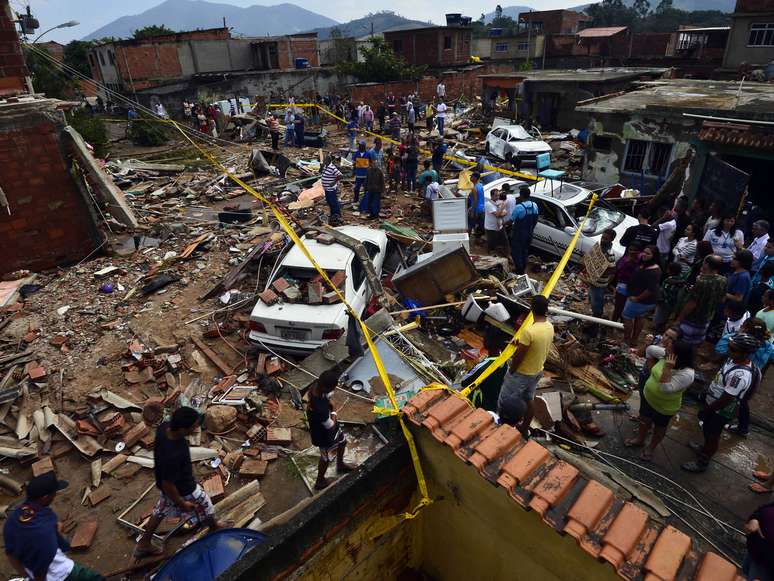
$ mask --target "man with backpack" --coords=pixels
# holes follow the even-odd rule
[[[704,443],[692,443],[691,447],[698,455],[697,460],[681,464],[682,469],[691,472],[698,473],[706,471],[712,457],[717,451],[723,430],[736,416],[737,408],[742,401],[751,397],[761,380],[761,371],[751,360],[751,356],[760,346],[759,340],[747,333],[737,333],[728,340],[729,357],[720,369],[711,383],[705,396],[705,406],[698,416],[702,423]]]
[[[528,186],[520,186],[518,202],[515,206],[511,216],[512,225],[510,238],[511,248],[511,255],[514,265],[514,273],[523,275],[525,272],[534,230],[538,221],[539,211],[537,204],[530,199],[531,193]]]

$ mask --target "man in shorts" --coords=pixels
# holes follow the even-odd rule
[[[706,471],[712,457],[717,451],[723,430],[736,416],[738,404],[744,399],[750,397],[761,380],[761,371],[751,362],[750,357],[761,345],[757,338],[745,333],[737,333],[729,339],[729,358],[722,366],[709,386],[705,399],[705,406],[698,416],[702,423],[704,443],[692,443],[691,447],[697,454],[697,460],[681,464],[682,470],[697,473]]]
[[[151,542],[154,533],[163,520],[168,517],[188,518],[194,512],[200,523],[213,529],[223,528],[228,525],[216,520],[212,501],[194,479],[187,437],[194,433],[201,420],[200,412],[190,407],[182,407],[175,410],[170,421],[161,423],[157,429],[154,444],[154,470],[157,486],[161,491],[160,497],[154,508],[143,535],[134,551],[134,558],[139,559],[144,557],[163,554],[165,549],[153,546]]]
[[[527,435],[530,423],[534,414],[534,399],[537,386],[543,374],[543,370],[554,335],[554,329],[551,323],[547,320],[548,304],[547,298],[541,295],[536,295],[532,300],[531,310],[534,318],[532,324],[523,330],[518,340],[517,348],[512,358],[509,370],[505,376],[498,401],[498,415],[502,415],[503,403],[512,396],[519,396],[526,404],[526,411],[518,427],[522,434]]]

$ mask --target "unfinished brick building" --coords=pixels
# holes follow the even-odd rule
[[[0,70],[0,92],[5,98],[0,101],[0,249],[0,274],[20,269],[39,271],[80,260],[95,251],[103,242],[97,208],[92,198],[101,200],[101,205],[120,221],[131,227],[137,224],[121,193],[99,168],[89,153],[80,135],[67,125],[63,110],[70,104],[54,99],[43,98],[26,93],[28,74],[7,0],[0,0],[0,32],[3,38],[0,48],[4,53]]]

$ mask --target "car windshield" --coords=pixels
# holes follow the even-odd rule
[[[625,215],[611,206],[599,200],[592,210],[582,232],[587,236],[595,236],[599,235],[607,229],[613,228],[619,224],[624,220]],[[578,223],[582,221],[588,210],[588,201],[584,201],[574,206],[574,210],[575,218]]]
[[[521,126],[513,126],[508,128],[508,140],[510,141],[529,140],[534,138]]]

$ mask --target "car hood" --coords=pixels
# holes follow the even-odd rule
[[[550,152],[552,151],[551,147],[543,141],[537,140],[532,140],[526,141],[509,142],[509,145],[522,152],[533,152],[537,153]]]

